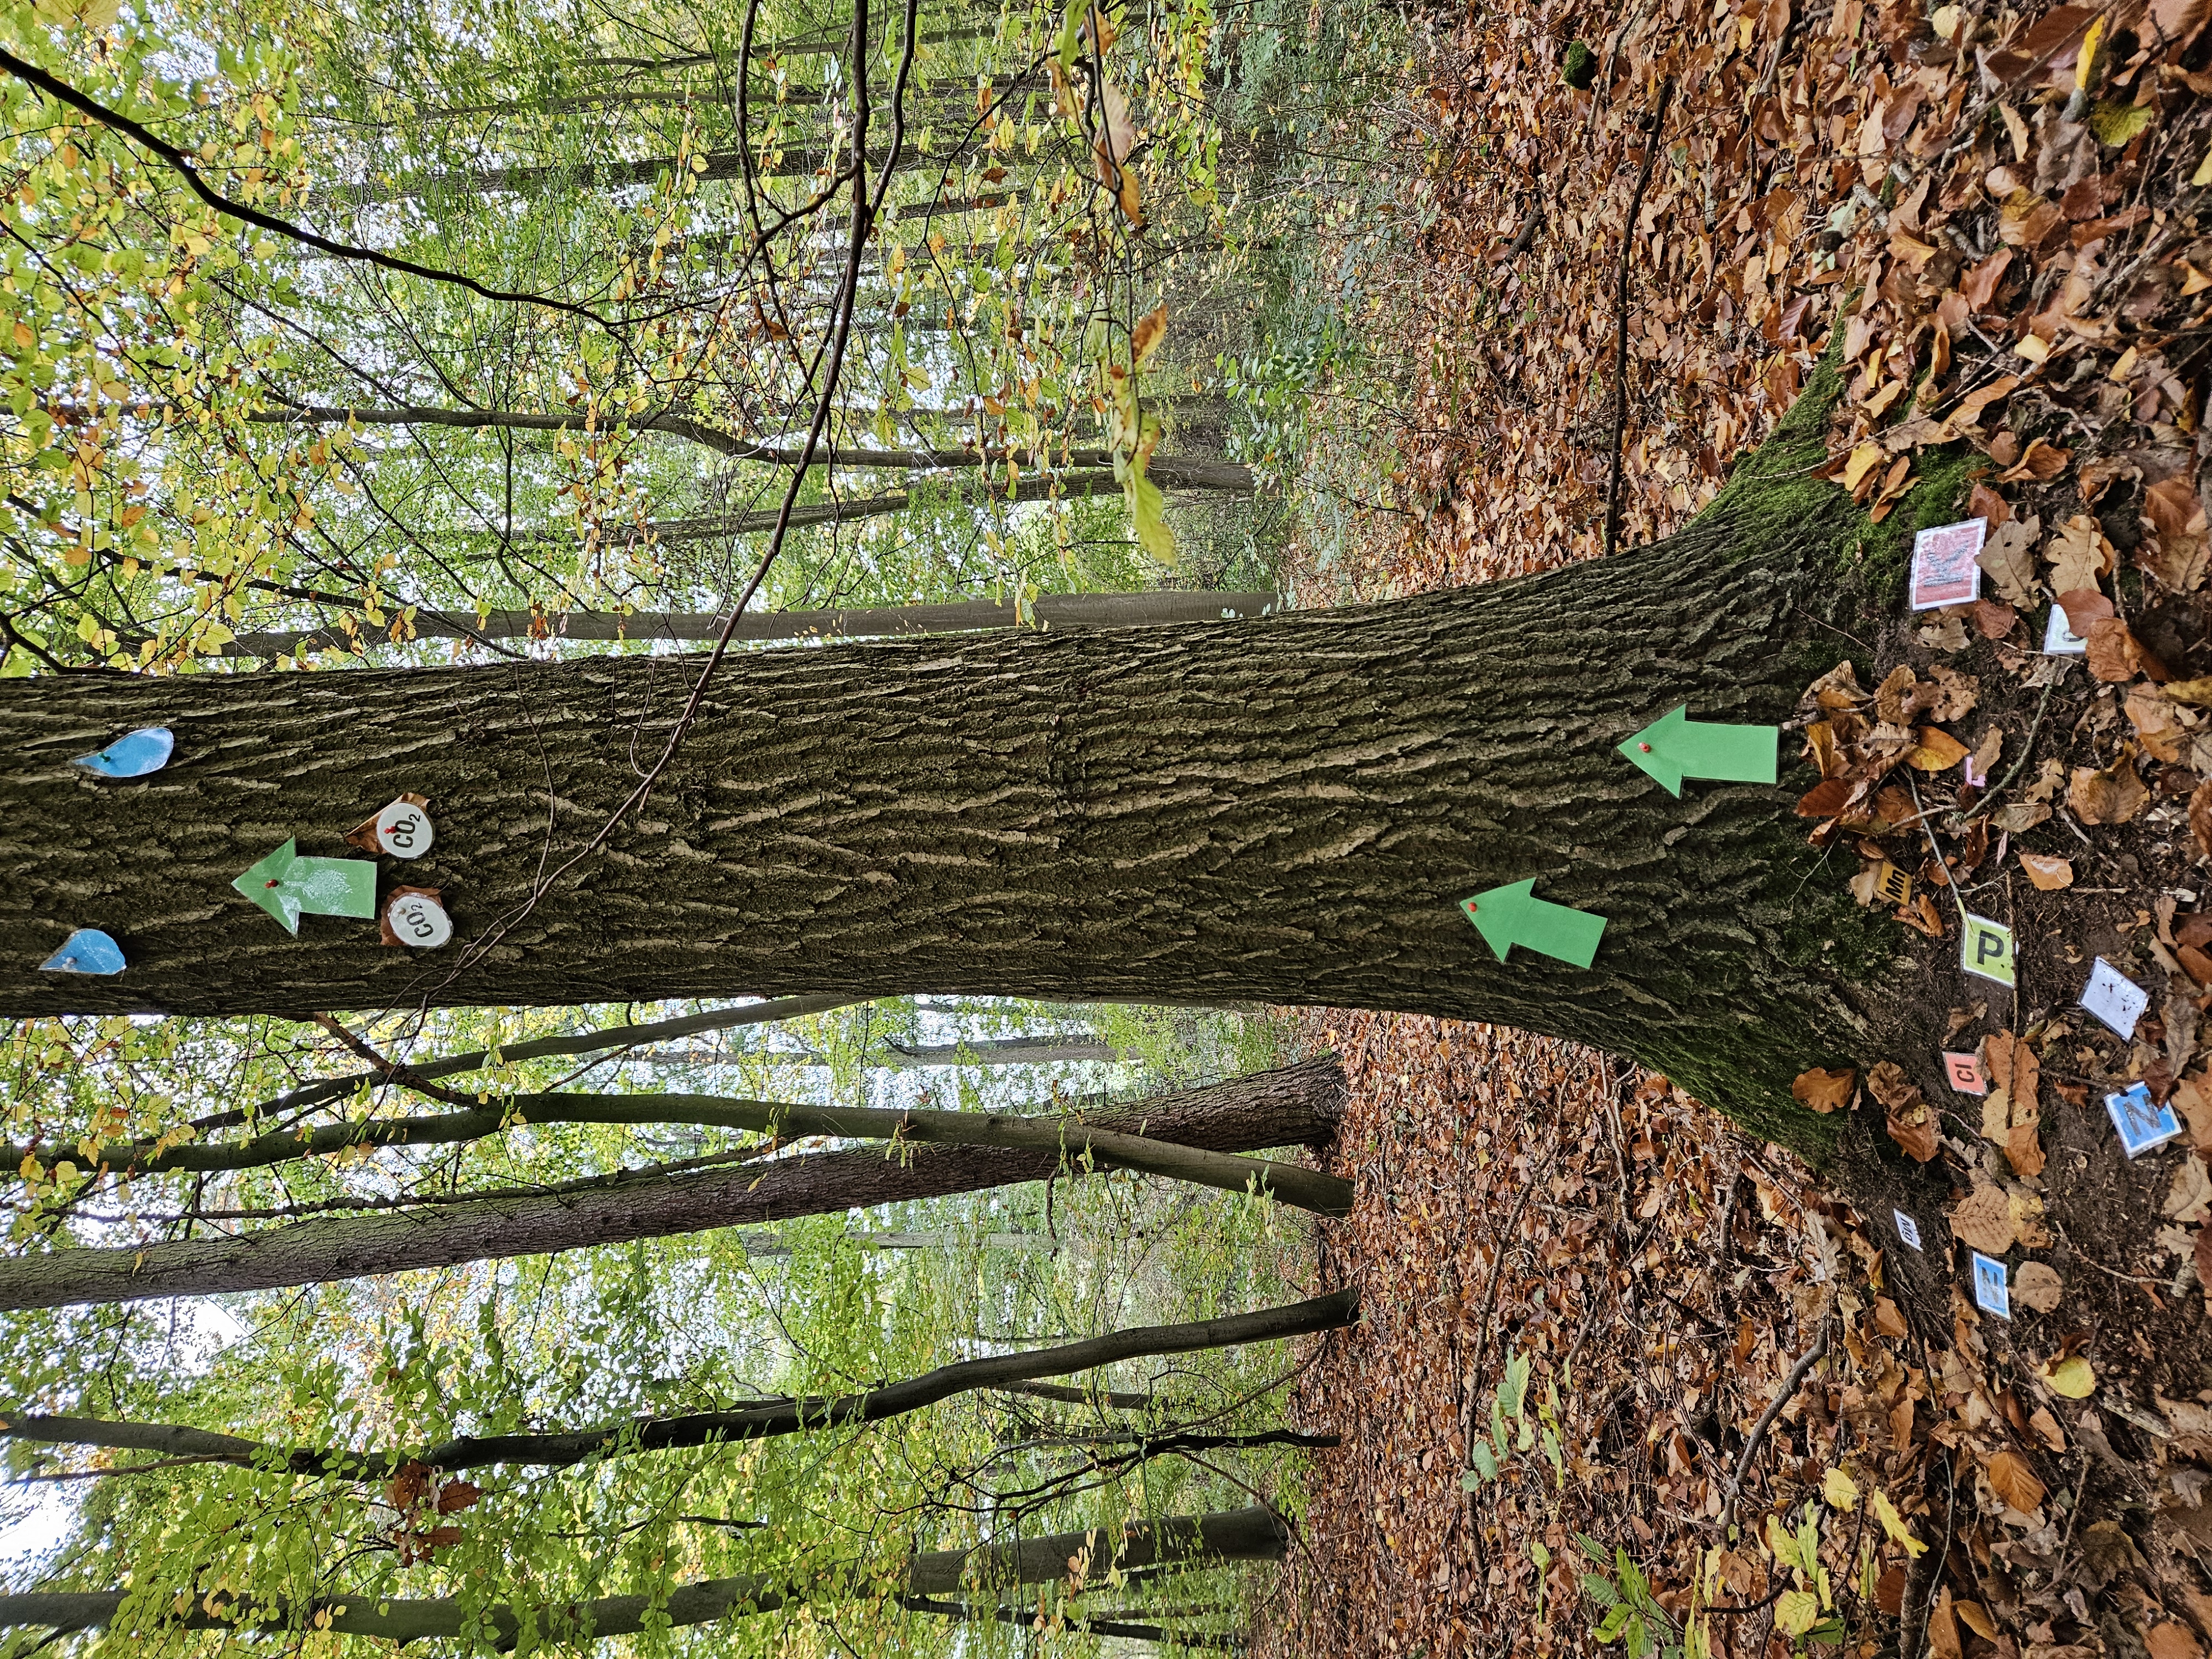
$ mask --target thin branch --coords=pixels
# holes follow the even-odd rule
[[[574,314],[604,328],[604,319],[586,307],[544,295],[492,289],[471,277],[356,246],[337,242],[221,193],[205,181],[191,156],[127,116],[109,108],[59,79],[4,50],[0,50],[0,69],[143,147],[181,174],[195,194],[213,209],[250,225],[340,258],[368,263],[383,269],[460,287],[499,303],[531,305]]]

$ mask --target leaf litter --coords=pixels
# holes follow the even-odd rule
[[[1779,1148],[1755,1145],[1667,1084],[1550,1039],[1398,1016],[1306,1015],[1355,1083],[1336,1160],[1361,1194],[1322,1271],[1365,1293],[1364,1326],[1324,1343],[1300,1407],[1347,1442],[1315,1459],[1294,1550],[1258,1643],[1268,1653],[1593,1652],[1620,1639],[1778,1656],[1810,1638],[1855,1654],[2201,1656],[2212,1643],[2211,1071],[2197,1036],[2212,998],[2212,722],[2204,407],[2212,349],[2212,8],[2195,0],[2098,8],[1648,3],[1602,21],[1533,0],[1504,0],[1437,27],[1405,131],[1437,210],[1410,263],[1420,349],[1395,482],[1404,514],[1376,523],[1340,586],[1372,596],[1538,573],[1601,551],[1622,224],[1664,81],[1675,95],[1631,239],[1623,545],[1669,534],[1711,500],[1832,349],[1845,373],[1820,473],[1883,520],[1936,449],[1974,453],[1968,514],[1987,520],[1980,600],[1906,619],[1807,691],[1799,727],[1817,783],[1797,805],[1814,842],[1857,857],[1853,893],[1890,914],[1950,1015],[1927,1052],[1807,1056],[1801,1102],[1856,1115],[1951,1187],[1948,1204],[1908,1219],[1951,1286],[1948,1307],[1917,1306],[1897,1283],[1898,1218],[1856,1213]],[[2185,1139],[2132,1169],[2118,1151],[2102,1097],[2139,1081],[2186,1122]],[[1967,901],[2013,929],[2020,957],[2016,1003],[1955,969]],[[2149,989],[2152,1007],[2124,1041],[2074,1006],[2099,955]],[[2008,1273],[2012,1319],[1981,1312],[1968,1293],[1964,1249],[1988,1246]],[[1937,1047],[1972,1047],[1992,1087],[1978,1102],[1947,1089]],[[2060,623],[2087,647],[2074,659],[2041,648]]]

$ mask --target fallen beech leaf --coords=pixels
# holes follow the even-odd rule
[[[2200,1071],[2184,1078],[2177,1085],[2171,1101],[2189,1125],[2192,1146],[2200,1151],[2212,1151],[2212,1073]]]
[[[2007,1032],[1996,1032],[1984,1038],[1979,1048],[1980,1060],[1991,1084],[2005,1091],[2014,1122],[2035,1114],[2039,1105],[2039,1060],[2032,1044]]]
[[[2168,765],[2182,762],[2191,732],[2183,723],[2175,705],[2169,702],[2155,686],[2147,684],[2132,686],[2123,707],[2145,751]]]
[[[1985,1468],[1991,1487],[2000,1499],[2014,1510],[2027,1515],[2039,1508],[2046,1496],[2046,1489],[2024,1456],[2007,1448],[1993,1454]]]
[[[2094,586],[2065,590],[2057,595],[2058,607],[2066,613],[2069,629],[2079,637],[2085,637],[2097,622],[2113,617],[2115,613],[2112,600]]]
[[[2048,820],[2052,813],[2050,805],[2040,802],[2030,801],[2014,804],[1999,809],[1991,815],[1991,820],[1999,830],[2014,834],[2023,833]]]
[[[1972,771],[1978,775],[1986,778],[1996,765],[2002,751],[2004,734],[2002,728],[1992,725],[1986,732],[1976,749],[1972,763]]]
[[[1875,1064],[1868,1073],[1868,1086],[1881,1103],[1893,1109],[1917,1103],[1922,1097],[1918,1085],[1913,1084],[1897,1063],[1885,1060]]]
[[[1940,1590],[1935,1605],[1929,1608],[1926,1620],[1926,1650],[1932,1659],[1963,1659],[1963,1646],[1954,1611],[1954,1595],[1950,1586],[1945,1585]]]
[[[1967,757],[1972,751],[1954,738],[1937,727],[1923,726],[1915,728],[1916,746],[1906,752],[1903,758],[1907,765],[1923,772],[1934,773],[1945,770]]]
[[[2212,782],[2199,786],[2191,795],[2187,815],[2191,830],[2202,852],[2212,856]]]
[[[2016,464],[1998,475],[1996,481],[2002,483],[2020,482],[2033,478],[2039,482],[2049,482],[2063,471],[2070,459],[2070,452],[2057,448],[2039,437],[2032,441]],[[2022,342],[2037,339],[2035,336],[2029,335]]]
[[[1923,1164],[1934,1159],[1940,1147],[1929,1109],[1923,1103],[1908,1109],[1893,1109],[1886,1115],[1885,1128],[1893,1139],[1908,1156]]]
[[[1869,442],[1862,444],[1850,453],[1843,472],[1841,480],[1844,488],[1856,495],[1869,471],[1885,458],[1881,445]]]
[[[1954,1206],[1949,1218],[1953,1232],[1975,1249],[1991,1256],[2001,1256],[2018,1242],[2015,1223],[2004,1190],[1984,1181],[1978,1181],[1969,1195]]]
[[[1824,781],[1802,798],[1795,810],[1798,816],[1808,817],[1829,817],[1840,811],[1851,797],[1852,786],[1847,778],[1836,778]]]
[[[2185,1224],[2200,1224],[2212,1219],[2212,1177],[2207,1175],[2205,1164],[2196,1157],[2185,1157],[2177,1166],[2161,1212],[2168,1219]]]
[[[2161,540],[2170,540],[2204,531],[2204,510],[2195,488],[2185,474],[2161,481],[2145,490],[2143,514],[2150,519]],[[2212,0],[2197,0],[2197,3],[2212,3]]]
[[[2198,947],[2185,944],[2178,947],[2176,954],[2191,976],[2201,987],[2212,986],[2212,957]]]
[[[1875,1303],[1875,1314],[1877,1328],[1886,1336],[1894,1340],[1901,1340],[1909,1334],[1909,1327],[1897,1304],[1888,1297],[1877,1296]]]
[[[1961,1600],[1954,1603],[1954,1610],[1959,1620],[1985,1641],[1996,1641],[1996,1629],[1988,1613],[1978,1602]]]
[[[1962,398],[1952,416],[1954,422],[1961,427],[1975,424],[1985,410],[2008,396],[2021,383],[2021,376],[2007,374]],[[2010,258],[2010,250],[1992,256],[1978,270],[1995,264],[1998,274],[2002,274],[2003,262]]]
[[[1860,1496],[1856,1484],[1845,1471],[1840,1468],[1830,1468],[1824,1474],[1821,1484],[1821,1494],[1824,1502],[1832,1508],[1847,1513],[1856,1510]]]
[[[2096,587],[2100,579],[2112,570],[2112,546],[2103,535],[2096,519],[2088,514],[2076,514],[2054,532],[2044,550],[2044,556],[2052,568],[2052,589],[2062,594],[2071,589]]]
[[[2070,860],[2066,858],[2021,851],[2018,855],[2021,863],[2034,888],[2046,891],[2063,890],[2073,884],[2074,872]]]
[[[2169,682],[2161,688],[2164,695],[2171,700],[2193,707],[2212,708],[2212,678],[2202,678]]]
[[[1810,1110],[1824,1115],[1847,1107],[1854,1091],[1856,1072],[1850,1067],[1833,1073],[1817,1067],[1800,1074],[1792,1084],[1792,1097]]]
[[[2169,1620],[2149,1630],[2145,1636],[2145,1647],[2151,1659],[2203,1659],[2203,1650],[2190,1629],[2179,1622]]]
[[[2038,1370],[2038,1377],[2054,1393],[2069,1399],[2087,1399],[2095,1391],[2095,1376],[2090,1362],[2083,1356],[2075,1354],[2059,1360],[2056,1364]],[[2027,1510],[2033,1507],[2033,1504],[2023,1504],[2015,1503],[2014,1507]]]
[[[2149,791],[2135,773],[2132,764],[2124,757],[2107,770],[2079,767],[2072,773],[2069,787],[2069,805],[2085,825],[2121,824],[2133,820],[2149,802]]]
[[[2093,623],[2087,635],[2086,659],[2093,675],[2100,681],[2122,684],[2136,678],[2140,670],[2141,653],[2126,623],[2115,616]]]
[[[2039,1313],[2049,1313],[2057,1308],[2063,1297],[2063,1282],[2055,1269],[2040,1261],[2024,1263],[2014,1278],[2011,1293],[2014,1300]]]
[[[1993,532],[1977,558],[1977,563],[1990,578],[2004,601],[2020,611],[2032,609],[2042,585],[2038,579],[2033,546],[2040,527],[2038,520],[2032,518],[2001,525]]]
[[[2212,16],[2212,3],[2206,0],[2152,0],[2145,17],[2153,32],[2155,50],[2185,44],[2203,29],[2208,18]],[[2157,1659],[2166,1659],[2166,1656],[2157,1656]]]
[[[1987,639],[2000,640],[2006,638],[2018,623],[2018,614],[2013,606],[2002,601],[1984,598],[1976,602],[1969,614],[1977,631]]]
[[[2027,1179],[2039,1176],[2045,1165],[2046,1158],[2040,1143],[2039,1124],[2035,1115],[2032,1113],[2023,1121],[2017,1115],[2008,1129],[2004,1143],[2006,1156],[2017,1176]]]
[[[2002,248],[1987,258],[1979,262],[1961,278],[1958,288],[1974,311],[1984,311],[1989,308],[1999,283],[2013,257],[2013,250]],[[2005,377],[2013,384],[2005,385],[1986,401],[1992,401],[2007,394],[2017,383],[2015,377]]]
[[[2029,1418],[2029,1427],[2051,1450],[2062,1453],[2067,1449],[2067,1441],[2057,1422],[2046,1407],[2038,1407]]]

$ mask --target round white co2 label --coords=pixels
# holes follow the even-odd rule
[[[428,814],[422,807],[404,800],[396,800],[380,811],[375,820],[375,836],[385,852],[402,859],[417,858],[428,851],[433,843],[433,828]]]
[[[422,949],[436,949],[451,940],[453,928],[450,918],[438,902],[420,892],[403,892],[392,900],[387,908],[385,919],[393,935],[404,945]]]

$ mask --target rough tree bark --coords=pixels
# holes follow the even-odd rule
[[[1280,1559],[1289,1541],[1289,1528],[1273,1510],[1255,1507],[1198,1516],[1178,1516],[1132,1525],[1117,1538],[1101,1531],[1053,1534],[973,1550],[918,1553],[890,1580],[857,1566],[828,1570],[805,1583],[760,1573],[678,1585],[662,1607],[668,1624],[681,1626],[772,1610],[804,1601],[851,1597],[878,1589],[910,1596],[931,1597],[1065,1579],[1070,1557],[1087,1553],[1094,1577],[1115,1569],[1129,1574],[1162,1564],[1185,1568]],[[337,1594],[320,1601],[283,1604],[200,1598],[179,1617],[165,1595],[125,1614],[125,1595],[119,1591],[58,1592],[0,1596],[0,1628],[33,1626],[73,1632],[122,1623],[134,1635],[163,1629],[238,1626],[275,1631],[319,1629],[390,1638],[399,1643],[462,1634],[479,1605],[459,1597],[384,1601]],[[572,1640],[635,1633],[656,1610],[653,1597],[630,1594],[527,1610],[538,1636]],[[525,1620],[507,1604],[482,1609],[502,1647],[514,1642]]]
[[[1753,1128],[1820,1154],[1834,1147],[1837,1123],[1795,1109],[1787,1085],[1808,1064],[1867,1052],[1907,1018],[1899,945],[1853,904],[1791,811],[1811,772],[1789,762],[1779,787],[1690,783],[1679,800],[1613,751],[1632,732],[1686,702],[1699,720],[1776,722],[1849,647],[1869,597],[1887,603],[1914,520],[1949,513],[1957,479],[1932,479],[1876,532],[1836,487],[1804,476],[1820,454],[1821,398],[1811,396],[1695,523],[1660,545],[1544,576],[1331,612],[1288,614],[1207,629],[1002,635],[757,654],[723,664],[674,760],[642,806],[606,826],[669,732],[700,665],[668,657],[404,672],[15,680],[1,688],[0,1015],[109,1012],[304,1014],[334,1008],[911,989],[945,993],[1358,1006],[1489,1021],[1586,1042],[1662,1069]],[[405,789],[430,797],[438,845],[386,877],[444,890],[457,942],[431,956],[380,947],[368,924],[310,917],[290,939],[229,883],[289,836],[305,854],[341,854],[344,830]],[[1517,949],[1501,964],[1458,908],[1469,895],[1533,877],[1538,897],[1608,918],[1590,969]],[[176,731],[176,760],[144,781],[103,783],[66,763],[125,730],[159,723]],[[112,980],[40,973],[37,965],[76,927],[113,932],[131,964]]]
[[[1036,626],[1046,629],[1192,623],[1263,614],[1285,604],[1281,594],[1162,590],[1138,593],[1042,595],[1034,601],[1026,617],[1011,603],[975,600],[870,609],[746,613],[730,635],[733,641],[807,640],[906,635]],[[483,617],[419,611],[413,629],[417,638],[456,638],[711,642],[721,637],[727,614],[576,612],[543,614],[522,611],[495,611]],[[303,643],[314,649],[348,646],[343,629],[327,627],[314,630],[270,630],[242,634],[220,652],[227,657],[269,657],[294,653]],[[356,642],[376,645],[390,642],[380,630],[364,629]]]
[[[262,1289],[595,1246],[875,1206],[1048,1177],[1064,1167],[1060,1151],[916,1146],[888,1156],[883,1149],[833,1151],[716,1168],[692,1174],[580,1182],[554,1191],[524,1190],[374,1214],[329,1217],[140,1248],[80,1249],[0,1258],[0,1309],[15,1310]],[[1344,1096],[1342,1073],[1331,1058],[1092,1116],[1092,1126],[1219,1152],[1308,1143],[1326,1138]]]

